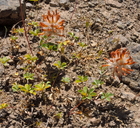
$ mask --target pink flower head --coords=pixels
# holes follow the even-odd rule
[[[131,65],[135,63],[132,58],[131,59],[130,52],[125,48],[121,48],[119,49],[115,50],[117,51],[112,51],[110,54],[111,58],[109,59],[105,58],[108,64],[104,65],[103,66],[103,67],[108,66],[109,66],[109,68],[113,73],[113,77],[118,80],[119,80],[119,77],[120,79],[122,75],[125,75],[130,74],[131,71],[133,71],[130,66]]]
[[[49,10],[47,15],[43,15],[42,18],[43,16],[43,21],[45,22],[40,22],[40,26],[42,27],[42,31],[45,31],[39,35],[42,35],[46,34],[48,36],[52,35],[56,35],[63,36],[63,34],[62,34],[64,30],[64,25],[63,27],[64,20],[60,20],[60,16],[58,12],[57,11],[57,10],[53,11],[52,10],[52,14]]]

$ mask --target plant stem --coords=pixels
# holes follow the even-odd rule
[[[27,35],[27,31],[26,30],[24,17],[22,7],[21,0],[19,0],[20,6],[21,16],[22,20],[25,33],[25,35],[27,42],[29,48],[32,55],[34,55],[32,49],[30,45],[29,39]]]
[[[83,103],[83,101],[79,101],[81,102],[70,110],[69,115],[73,114],[72,113],[72,111],[73,111],[79,106]]]

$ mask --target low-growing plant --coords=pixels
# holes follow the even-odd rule
[[[102,85],[103,83],[104,85],[104,82],[100,80],[95,80],[92,82],[92,86],[93,84],[95,88],[96,88]]]
[[[101,99],[106,99],[107,101],[111,101],[112,96],[115,96],[111,93],[102,93],[101,95]]]
[[[70,78],[68,77],[62,77],[61,81],[65,83],[70,83]]]
[[[64,113],[60,112],[56,114],[55,113],[54,118],[60,120],[58,119],[62,118],[63,114]]]
[[[20,91],[19,85],[20,87],[21,85],[16,82],[11,85],[13,85],[12,88],[13,91],[16,92]]]
[[[4,66],[9,65],[7,63],[10,59],[6,57],[2,57],[4,58],[0,58],[0,61]]]
[[[97,93],[94,92],[94,88],[89,88],[86,86],[84,86],[82,90],[78,90],[78,91],[82,96],[82,100],[89,99],[90,100],[95,96],[97,96]]]
[[[29,33],[34,36],[39,36],[40,30],[38,29],[34,29],[36,30],[30,30]]]
[[[0,109],[3,109],[7,107],[9,105],[7,103],[3,103],[1,104],[0,105]]]
[[[88,76],[78,76],[78,78],[79,79],[75,80],[75,84],[76,83],[86,82],[88,80]]]
[[[105,58],[107,62],[107,64],[101,66],[104,66],[102,67],[108,66],[108,67],[112,72],[113,77],[118,81],[120,81],[121,77],[124,75],[130,74],[131,71],[133,71],[130,66],[131,65],[135,63],[130,55],[130,52],[125,48],[122,48],[118,49],[116,51],[112,51],[110,54],[111,58],[109,59]]]
[[[17,42],[15,41],[19,38],[15,36],[11,36],[10,38],[11,42],[14,42],[12,43]]]
[[[65,69],[63,68],[67,67],[67,63],[65,62],[58,61],[52,65],[56,66],[58,69]]]
[[[34,85],[35,86],[34,90],[37,91],[44,91],[46,89],[51,87],[49,80],[48,82],[44,83],[46,82],[42,82],[38,84]]]
[[[75,36],[76,35],[72,32],[68,32],[68,33],[72,39],[75,39],[73,40],[78,41],[79,39],[79,37]]]
[[[12,33],[19,34],[23,34],[25,32],[24,28],[14,28],[13,30],[12,28]]]
[[[26,62],[30,64],[33,62],[34,62],[39,58],[37,56],[33,56],[30,54],[26,54],[25,56],[24,54],[25,62]]]
[[[27,84],[23,85],[19,85],[19,89],[24,92],[28,94],[32,94],[36,95],[36,93],[34,89],[31,84]]]
[[[36,28],[37,27],[39,26],[39,23],[34,21],[31,22],[27,24],[30,25]]]
[[[64,20],[62,20],[60,19],[60,15],[57,11],[58,10],[53,11],[48,11],[48,14],[46,15],[41,16],[43,17],[43,21],[45,22],[40,22],[40,26],[42,27],[42,31],[44,32],[40,33],[40,35],[45,35],[49,36],[53,35],[64,36],[63,34],[64,28],[63,23],[64,25]]]
[[[57,51],[58,49],[58,45],[50,42],[46,42],[48,43],[43,43],[41,46],[41,47],[46,48],[50,50]]]
[[[23,76],[27,81],[30,80],[34,80],[34,74],[33,73],[25,72],[27,73],[23,74]]]
[[[79,42],[78,45],[82,47],[82,48],[87,46],[87,44],[83,42]]]

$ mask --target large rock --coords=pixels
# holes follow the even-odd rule
[[[23,0],[21,0],[22,5],[20,8],[20,5],[19,0],[0,0],[0,25],[11,25],[16,23],[21,20],[21,14],[23,14],[24,18],[25,16],[25,1]],[[23,13],[21,13],[21,9],[22,7],[22,11]]]

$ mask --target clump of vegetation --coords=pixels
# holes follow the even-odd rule
[[[86,61],[95,59],[96,61],[100,61],[97,59],[102,59],[103,50],[99,48],[95,55],[93,54],[85,53],[88,48],[88,44],[84,42],[79,42],[81,37],[77,37],[73,32],[68,32],[68,35],[64,34],[64,23],[65,21],[60,18],[60,15],[57,10],[53,11],[49,10],[47,14],[42,16],[44,20],[40,22],[36,21],[29,22],[27,26],[29,27],[27,32],[29,36],[33,37],[37,37],[39,43],[36,51],[32,48],[27,36],[26,36],[29,48],[30,53],[20,54],[16,57],[16,66],[20,64],[20,68],[16,71],[22,72],[19,76],[17,73],[17,79],[12,84],[12,89],[15,93],[19,92],[26,96],[29,103],[33,97],[38,103],[38,97],[41,97],[41,102],[46,105],[47,100],[51,99],[55,99],[57,94],[56,92],[61,92],[61,88],[60,81],[69,88],[76,86],[73,90],[75,95],[77,95],[80,100],[80,103],[70,110],[70,114],[83,103],[90,102],[96,100],[105,100],[110,103],[112,98],[113,98],[113,94],[105,91],[102,86],[105,84],[104,73],[100,70],[100,76],[93,81],[89,81],[89,76],[93,77],[94,68],[88,65],[89,70],[92,70],[92,73],[87,73],[90,72],[81,68],[82,72],[81,70],[76,77],[78,78],[70,77],[64,77],[71,66],[75,64],[75,69],[71,69],[74,71],[78,65],[78,64],[87,66]],[[115,51],[111,52],[111,59],[106,59],[107,63],[101,67],[108,66],[112,73],[112,77],[119,80],[123,75],[129,74],[132,70],[129,66],[135,63],[130,55],[129,51],[125,48],[122,48]],[[13,35],[10,38],[13,50],[18,49],[19,52],[21,46],[17,43],[18,39],[17,35],[22,36],[26,32],[25,28],[15,28],[11,31]],[[0,61],[5,67],[10,59],[6,57],[2,57],[4,58],[0,58]],[[64,114],[60,110],[57,114],[56,112],[53,117],[56,119],[61,119]],[[4,103],[0,104],[0,109],[6,108],[9,104]],[[58,36],[60,40],[61,37],[65,38],[62,42],[62,40],[55,42],[53,39]],[[86,28],[90,27],[89,26],[88,22],[86,22]],[[70,39],[68,40],[64,35],[68,36]],[[77,47],[81,47],[79,51],[77,51]],[[55,60],[55,54],[59,59]],[[37,0],[29,0],[32,1],[39,1]]]

